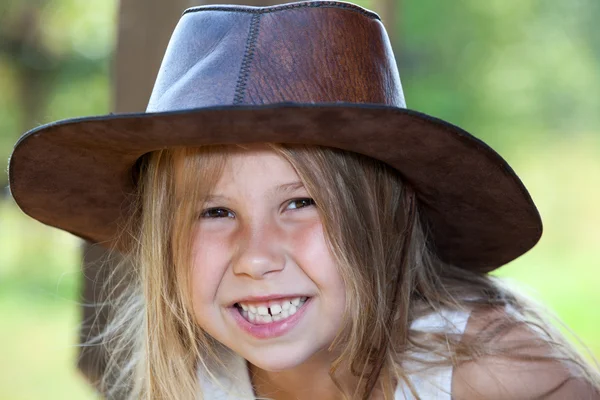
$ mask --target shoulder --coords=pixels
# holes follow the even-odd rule
[[[556,352],[548,340],[525,322],[516,321],[503,309],[480,309],[472,312],[465,330],[464,340],[471,338],[483,338],[495,347],[494,353],[482,352],[483,355],[475,360],[461,363],[454,368],[452,379],[452,398],[457,400],[466,399],[532,399],[536,398],[551,399],[581,399],[600,400],[600,394],[585,380],[574,373],[567,362],[560,361]]]

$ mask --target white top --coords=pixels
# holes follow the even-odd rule
[[[206,400],[246,400],[255,399],[246,360],[232,352],[222,360],[231,373],[225,374],[216,372],[206,373],[207,368],[198,367],[198,375],[202,396],[197,397]],[[435,400],[451,400],[452,367],[444,367],[409,377],[410,378],[420,398]],[[431,332],[436,331],[446,332],[454,334],[463,334],[469,317],[469,313],[460,311],[442,311],[442,312],[425,316],[414,321],[411,327],[415,330]],[[402,382],[396,388],[394,400],[414,400],[409,388]],[[422,354],[422,358],[428,360],[434,360],[436,356],[432,354]],[[218,371],[218,368],[210,368],[211,371]],[[212,380],[209,375],[213,375]]]

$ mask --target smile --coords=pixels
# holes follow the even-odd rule
[[[311,302],[312,298],[308,297],[295,297],[293,298],[283,298],[266,302],[239,302],[234,304],[234,306],[229,308],[231,314],[238,326],[251,335],[257,338],[262,339],[272,338],[283,335],[292,329],[299,321],[305,313],[308,306]]]
[[[308,298],[306,297],[297,297],[289,299],[283,299],[266,303],[248,303],[244,302],[236,303],[235,306],[243,317],[249,322],[256,324],[266,324],[285,320],[295,314],[304,304]]]

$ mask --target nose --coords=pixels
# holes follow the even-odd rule
[[[236,275],[245,275],[255,279],[264,279],[267,274],[283,270],[285,265],[284,236],[285,235],[275,221],[255,221],[254,223],[246,224],[240,228],[237,251],[232,261],[233,271]]]

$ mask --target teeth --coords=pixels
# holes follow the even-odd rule
[[[261,321],[264,323],[269,323],[273,321],[272,318],[272,316],[268,315],[261,317]]]
[[[269,315],[268,310],[268,308],[264,306],[261,306],[257,307],[257,313],[264,316]]]
[[[281,313],[282,309],[282,307],[280,305],[276,304],[271,307],[270,308],[271,314],[274,316]]]
[[[239,303],[238,304],[241,308],[239,312],[246,320],[256,324],[263,324],[275,322],[285,319],[295,314],[308,298],[306,297],[297,297],[290,300],[280,301],[273,301],[263,305],[255,305]]]

